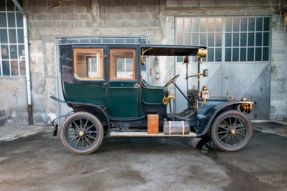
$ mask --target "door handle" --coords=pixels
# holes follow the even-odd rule
[[[102,86],[106,87],[110,84],[107,82],[106,82],[102,84],[104,85]]]
[[[134,88],[139,88],[140,86],[140,84],[136,83],[134,86]]]

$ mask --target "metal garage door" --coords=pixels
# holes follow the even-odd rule
[[[201,68],[209,68],[209,77],[202,79],[202,84],[207,84],[210,92],[211,96],[224,96],[229,95],[239,99],[244,96],[257,102],[254,112],[249,116],[254,119],[269,119],[270,101],[270,41],[271,37],[270,30],[270,17],[253,16],[247,17],[241,17],[237,16],[235,17],[176,17],[176,40],[177,44],[182,44],[205,45],[208,47],[208,56]],[[176,73],[182,75],[177,84],[182,84],[181,87],[186,93],[185,78],[185,66],[181,65],[182,58],[177,58]],[[177,93],[176,111],[178,112],[186,107],[184,98]],[[192,61],[190,65],[190,73],[196,73],[196,62]],[[190,88],[196,87],[196,81],[191,79]]]

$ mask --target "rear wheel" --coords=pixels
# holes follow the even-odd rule
[[[104,134],[104,130],[102,125],[98,118],[91,114],[86,112],[76,112],[67,118],[64,123],[61,132],[61,140],[65,148],[66,148],[71,152],[77,154],[90,154],[96,151],[100,146],[103,140]]]
[[[251,138],[253,133],[253,129],[252,129],[250,121],[243,113],[233,110],[229,111],[227,111],[219,115],[215,120],[212,126],[211,131],[211,138],[214,143],[219,150],[223,151],[237,151],[241,149],[247,145]]]

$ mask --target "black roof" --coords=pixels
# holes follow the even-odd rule
[[[144,55],[163,56],[193,56],[197,55],[198,48],[199,49],[207,49],[207,47],[203,46],[198,46],[180,45],[151,45],[145,44],[147,45],[140,45],[142,53],[144,50],[145,52]],[[148,51],[145,51],[146,49]]]

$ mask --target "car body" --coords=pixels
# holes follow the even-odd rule
[[[210,137],[219,149],[225,151],[236,151],[242,149],[248,142],[252,134],[252,128],[249,120],[245,114],[252,111],[253,103],[245,100],[236,101],[229,97],[219,98],[209,98],[208,88],[200,85],[200,78],[207,75],[207,70],[202,71],[200,67],[202,60],[207,54],[206,47],[200,46],[174,45],[156,45],[140,44],[75,44],[61,45],[59,50],[60,56],[60,68],[64,102],[73,109],[73,114],[68,115],[62,127],[61,138],[64,145],[69,150],[78,154],[89,154],[97,150],[105,137]],[[152,86],[142,79],[141,72],[147,56],[185,56],[184,63],[187,67],[186,76],[187,83],[192,76],[198,79],[198,88],[184,93],[176,84],[176,79],[179,75],[174,76],[165,86]],[[179,113],[174,113],[171,108],[173,97],[167,87],[172,85],[188,100],[187,109]],[[148,133],[149,115],[157,115],[158,133],[152,134]],[[196,74],[189,76],[188,67],[190,55],[198,58],[198,70]],[[181,122],[188,127],[188,133],[172,133],[170,129],[174,128],[175,132],[185,128],[180,126]],[[220,142],[220,133],[227,132],[226,137],[230,137],[229,143]],[[244,136],[235,142],[235,135],[242,134],[238,129],[244,127]],[[165,127],[169,128],[170,132],[165,132]],[[222,123],[226,123],[226,127],[221,127]]]

